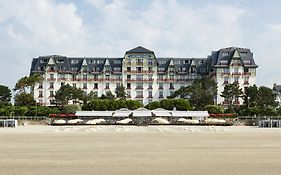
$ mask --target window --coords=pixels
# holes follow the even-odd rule
[[[43,88],[43,83],[39,83],[38,88],[41,89]]]
[[[249,72],[249,68],[244,68],[244,72]]]
[[[163,75],[158,75],[158,79],[161,80],[163,80],[164,75],[163,77]]]
[[[244,84],[249,84],[249,77],[244,77]]]
[[[130,80],[131,79],[131,75],[127,75],[127,79]]]
[[[72,75],[72,80],[75,81],[76,81],[76,75]]]
[[[137,83],[136,85],[136,89],[143,89],[143,83]]]
[[[52,91],[50,91],[50,97],[54,97],[54,92]]]
[[[148,59],[148,65],[153,65],[153,60],[152,59]]]
[[[159,98],[163,98],[163,91],[159,91]]]
[[[87,83],[83,83],[83,89],[87,89]]]
[[[105,85],[105,89],[109,89],[109,83],[106,83]]]
[[[127,72],[131,72],[131,67],[127,67]]]
[[[170,83],[170,87],[168,88],[173,89],[174,89],[174,83]]]
[[[72,67],[71,70],[73,71],[77,71],[79,69],[76,67]]]
[[[163,83],[160,82],[159,85],[159,89],[163,89]]]
[[[152,89],[152,85],[154,84],[150,83],[148,85],[149,90],[150,89]]]
[[[174,79],[174,75],[170,75],[170,79],[173,80]]]
[[[131,89],[131,83],[127,83],[127,89]]]
[[[148,67],[148,71],[150,72],[153,71],[153,67]]]
[[[77,59],[73,59],[72,61],[71,59],[71,64],[77,64],[78,62],[78,60]]]
[[[94,89],[98,89],[98,83],[94,83]]]
[[[149,80],[152,80],[153,75],[151,74],[149,74],[148,77]]]
[[[136,80],[143,80],[143,75],[139,74],[136,75]]]
[[[64,59],[59,59],[58,58],[57,63],[64,63]]]
[[[98,75],[94,75],[94,80],[98,80]]]
[[[121,60],[115,60],[114,59],[113,64],[121,64]]]
[[[240,52],[241,57],[242,56],[246,56],[247,54],[247,52]]]
[[[165,64],[167,62],[164,60],[159,60],[158,63],[161,64]]]
[[[40,63],[48,63],[48,60],[46,59],[42,59],[41,58]]]
[[[151,98],[152,98],[152,91],[148,91],[148,97]]]
[[[144,69],[142,67],[136,67],[137,72],[140,72]]]
[[[234,68],[234,73],[237,74],[239,69],[238,68]]]
[[[61,86],[64,86],[66,84],[63,82],[62,81]]]
[[[87,75],[83,75],[83,80],[86,81],[87,81]]]
[[[143,97],[143,91],[136,91],[136,97]]]
[[[116,72],[120,72],[121,71],[121,67],[114,67],[114,71]]]
[[[54,79],[54,74],[50,74],[50,79]]]
[[[223,52],[222,55],[224,57],[229,55],[229,52]]]
[[[117,88],[121,86],[121,83],[117,83],[116,85],[116,89]]]
[[[43,91],[39,91],[39,97],[43,97]]]
[[[251,60],[243,60],[243,63],[247,65],[251,64]]]
[[[109,80],[110,79],[110,75],[106,75],[106,80]]]
[[[75,87],[76,87],[76,83],[73,83],[72,86]]]
[[[239,83],[239,77],[237,75],[235,78],[234,76],[234,81],[235,83]]]
[[[228,84],[229,78],[228,77],[224,77],[224,84]]]
[[[222,65],[226,65],[227,64],[227,60],[220,60],[220,64]]]
[[[49,88],[52,89],[54,88],[54,82],[50,82],[50,84]]]
[[[223,71],[224,74],[229,74],[229,68],[224,68]]]

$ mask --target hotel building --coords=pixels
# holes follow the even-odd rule
[[[109,58],[91,57],[87,58],[81,57],[69,57],[56,55],[46,56],[42,56],[33,59],[31,66],[31,74],[40,73],[43,77],[43,81],[33,87],[32,92],[36,101],[43,105],[50,106],[56,92],[61,86],[68,84],[83,89],[85,93],[94,92],[98,97],[110,90],[114,94],[115,88],[123,84],[127,93],[128,99],[138,100],[145,104],[153,101],[162,99],[170,95],[182,86],[186,86],[191,85],[194,80],[202,78],[204,76],[209,76],[215,79],[218,84],[218,95],[214,97],[215,103],[224,105],[228,104],[220,95],[223,90],[225,85],[229,83],[237,82],[243,90],[247,87],[255,84],[256,72],[257,66],[254,61],[252,52],[248,49],[231,47],[212,52],[212,54],[206,58],[174,58],[170,57],[164,58],[156,57],[153,51],[147,49],[140,46],[126,52],[124,57],[114,58]],[[242,99],[236,99],[235,104],[242,104]]]

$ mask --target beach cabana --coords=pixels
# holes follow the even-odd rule
[[[113,111],[77,111],[75,115],[80,119],[88,121],[87,120],[99,119],[103,119],[107,120],[112,118]]]
[[[150,110],[144,109],[141,108],[141,110],[139,109],[133,111],[132,113],[133,121],[138,125],[146,125],[151,122],[152,115]]]
[[[170,111],[166,110],[153,110],[152,113],[153,118],[162,118],[169,121],[171,119],[172,115]]]
[[[208,111],[172,111],[171,113],[174,119],[180,118],[184,118],[193,120],[197,120],[202,121],[206,119],[209,115]]]

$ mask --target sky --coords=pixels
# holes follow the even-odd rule
[[[249,48],[254,54],[254,59],[259,66],[257,70],[257,85],[272,87],[274,83],[281,84],[281,12],[281,1],[276,0],[171,0],[43,0],[0,0],[0,84],[13,88],[16,82],[22,77],[29,75],[32,59],[39,56],[56,54],[65,56],[96,57],[122,57],[126,51],[140,45],[154,51],[157,57],[174,57],[203,58],[219,49],[231,46]]]

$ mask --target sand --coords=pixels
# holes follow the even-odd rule
[[[132,174],[136,175],[141,174],[165,174],[169,175],[178,174],[191,174],[208,175],[212,174],[221,175],[238,175],[242,174],[249,175],[277,175],[281,174],[281,129],[258,128],[252,127],[229,127],[183,126],[179,127],[175,126],[152,126],[148,127],[120,126],[47,126],[23,126],[16,128],[0,128],[0,175],[54,175],[58,174],[62,175],[93,174]]]

